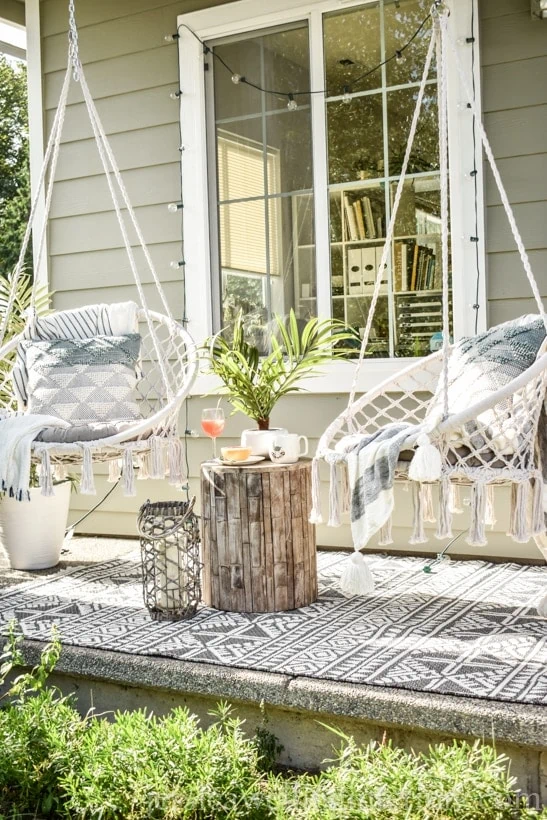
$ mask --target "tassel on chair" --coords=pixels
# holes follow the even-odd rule
[[[445,477],[440,480],[439,487],[439,509],[438,524],[435,535],[437,539],[442,540],[453,537],[452,526],[452,511],[451,504],[453,487],[449,479]]]
[[[341,491],[342,495],[341,508],[342,513],[350,513],[350,492],[347,462],[339,462],[339,468],[341,472]]]
[[[332,462],[330,465],[330,480],[329,503],[329,515],[328,526],[334,527],[338,527],[341,525],[340,514],[340,492],[339,483],[338,466],[336,462]]]
[[[137,480],[145,480],[149,478],[149,460],[148,453],[138,453],[137,456],[137,465],[138,469]]]
[[[59,482],[66,480],[67,476],[66,466],[60,462],[53,466],[53,474],[56,481]]]
[[[340,588],[343,595],[349,597],[360,595],[366,595],[372,592],[375,586],[373,577],[362,553],[356,550],[346,562],[345,568],[340,579]]]
[[[537,476],[533,480],[532,518],[531,523],[531,533],[533,536],[543,534],[545,531],[545,519],[543,505],[543,483],[541,477]]]
[[[41,495],[49,497],[54,496],[52,468],[51,465],[50,454],[48,450],[44,449],[41,454],[40,484],[41,490]]]
[[[184,451],[183,444],[179,438],[175,436],[171,436],[168,440],[167,446],[168,464],[168,482],[172,487],[183,483],[184,473],[183,465]]]
[[[527,519],[527,510],[528,492],[529,482],[521,483],[512,483],[511,504],[511,521],[509,534],[516,543],[527,543],[531,536],[528,526]]]
[[[471,546],[481,547],[487,545],[487,541],[485,529],[486,495],[486,485],[482,482],[477,482],[473,484],[471,492],[471,519],[468,537],[465,542]]]
[[[424,527],[421,490],[420,484],[416,482],[412,482],[412,491],[413,511],[414,515],[413,520],[413,531],[408,543],[412,545],[426,543],[428,539],[425,534]]]
[[[164,479],[166,471],[165,460],[164,439],[158,436],[152,436],[150,442],[149,467],[149,475],[151,479]]]
[[[309,518],[309,522],[313,524],[319,524],[323,523],[323,520],[321,512],[320,481],[319,462],[317,457],[312,460],[312,509]]]
[[[127,497],[133,497],[136,495],[135,474],[133,460],[133,451],[131,448],[127,448],[124,453],[123,470],[124,483],[123,494]]]
[[[107,483],[115,483],[120,479],[121,473],[120,462],[118,458],[109,460],[109,469]]]
[[[461,495],[461,487],[457,484],[453,484],[451,487],[450,508],[450,512],[454,514],[463,514],[463,509]]]
[[[434,482],[440,480],[442,469],[442,462],[440,452],[431,442],[429,436],[425,433],[421,433],[417,439],[417,448],[413,456],[409,469],[409,478],[414,481],[419,482]]]
[[[435,523],[436,519],[434,514],[432,484],[422,484],[421,490],[423,517],[424,522]]]
[[[95,495],[96,493],[93,470],[92,455],[90,448],[84,445],[83,450],[83,455],[80,485],[80,493],[83,495]]]
[[[388,546],[393,544],[392,531],[392,517],[390,516],[386,522],[380,530],[379,535],[378,546]]]
[[[492,527],[496,524],[495,503],[495,496],[494,485],[488,484],[486,488],[485,522],[486,526]]]

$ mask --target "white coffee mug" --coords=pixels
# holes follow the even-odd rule
[[[307,455],[308,451],[308,440],[304,435],[288,434],[278,434],[273,440],[269,453],[270,458],[273,463],[284,464],[296,463],[300,457]],[[301,449],[301,442],[305,443],[303,449]]]

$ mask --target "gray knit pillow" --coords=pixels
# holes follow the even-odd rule
[[[28,369],[28,412],[34,414],[45,414],[55,416],[74,424],[85,424],[89,422],[103,422],[141,418],[136,396],[137,368],[141,342],[139,333],[120,336],[99,336],[89,339],[60,339],[44,341],[21,341]]]

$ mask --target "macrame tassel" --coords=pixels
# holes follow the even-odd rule
[[[165,477],[166,469],[165,460],[164,439],[158,436],[153,436],[150,441],[149,468],[149,475],[151,479],[162,479]]]
[[[340,514],[340,504],[341,506],[340,494],[338,468],[336,462],[330,463],[330,480],[329,503],[329,515],[328,526],[334,527],[338,527],[341,525]]]
[[[424,522],[435,523],[436,519],[434,514],[432,484],[423,484],[421,488],[423,518]]]
[[[180,485],[183,481],[184,475],[184,465],[183,467],[184,451],[183,444],[179,438],[175,436],[171,436],[168,440],[167,446],[168,466],[168,483],[172,486]]]
[[[41,495],[49,497],[54,496],[52,468],[49,451],[46,449],[41,452],[40,486],[41,488]]]
[[[531,535],[539,535],[545,533],[545,520],[543,506],[543,483],[540,477],[536,477],[533,481],[532,517],[531,524]]]
[[[527,507],[529,482],[521,483],[512,483],[511,506],[511,521],[509,534],[516,543],[527,543],[531,536],[527,522]]]
[[[96,493],[94,479],[92,459],[92,454],[89,447],[83,447],[83,457],[80,484],[80,493],[84,495],[95,495]]]
[[[412,491],[413,511],[414,515],[413,520],[413,531],[408,543],[412,545],[426,543],[428,540],[425,534],[424,527],[421,488],[419,483],[413,481],[412,486]]]
[[[453,496],[453,486],[448,478],[442,478],[439,484],[439,512],[438,523],[435,535],[437,539],[442,540],[453,537],[452,526],[452,511],[451,504]]]
[[[134,497],[136,493],[135,474],[133,460],[133,451],[131,448],[127,448],[124,453],[123,468],[124,485],[123,492],[124,496],[129,497]]]
[[[349,597],[359,595],[366,595],[373,592],[375,586],[373,577],[362,553],[358,551],[354,551],[350,558],[346,561],[346,565],[340,579],[340,588],[343,595]]]
[[[149,462],[148,453],[139,453],[137,456],[137,463],[138,471],[137,480],[145,480],[149,478],[149,470],[148,466]]]
[[[473,484],[471,492],[471,519],[468,537],[465,542],[471,546],[481,547],[487,545],[487,541],[485,529],[486,495],[486,485],[482,482],[477,482]]]
[[[317,458],[314,458],[312,462],[312,509],[309,518],[309,522],[313,524],[319,524],[323,523],[323,520],[321,512],[320,481],[319,462]]]
[[[463,514],[463,509],[461,495],[461,489],[459,485],[453,484],[451,488],[450,508],[450,512],[454,514]]]
[[[339,468],[341,472],[341,488],[342,498],[341,507],[342,513],[350,513],[350,492],[348,472],[346,461],[339,463]]]
[[[492,527],[496,524],[495,503],[495,490],[494,485],[490,484],[486,486],[485,522],[486,526]]]
[[[107,483],[116,483],[119,479],[121,475],[121,468],[119,459],[116,458],[109,461],[109,469]]]
[[[434,482],[439,480],[441,476],[442,466],[441,456],[439,450],[432,444],[428,435],[423,433],[418,436],[417,443],[418,446],[413,456],[409,469],[409,478],[414,481],[419,482]]]
[[[56,481],[59,482],[66,480],[67,476],[66,466],[62,463],[56,463],[53,468],[53,473]]]
[[[392,517],[390,516],[386,522],[380,530],[378,544],[380,546],[388,546],[394,543],[392,536]]]

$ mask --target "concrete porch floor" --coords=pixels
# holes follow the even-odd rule
[[[339,741],[326,726],[333,726],[363,742],[390,737],[395,745],[422,751],[431,743],[460,738],[494,741],[497,749],[511,759],[511,771],[522,791],[547,803],[547,711],[545,707],[446,695],[417,693],[401,689],[336,682],[305,677],[127,654],[102,650],[65,646],[52,682],[66,693],[75,693],[82,714],[93,708],[99,713],[112,710],[142,708],[161,714],[176,705],[185,705],[206,724],[213,720],[209,713],[220,700],[232,702],[251,731],[266,718],[269,728],[280,740],[284,748],[281,762],[297,768],[315,768],[331,756]],[[136,548],[135,540],[78,537],[73,539],[60,565],[54,569],[31,573],[10,570],[4,556],[0,553],[0,589],[41,576],[55,576],[65,569],[125,556]],[[30,664],[34,664],[43,645],[35,641],[25,641],[25,656]]]

